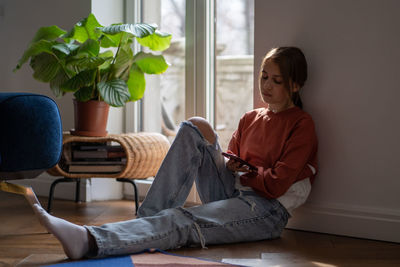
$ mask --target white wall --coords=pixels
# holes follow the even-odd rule
[[[399,163],[400,141],[400,124],[398,106],[400,95],[399,79],[400,75],[400,18],[398,14],[400,7],[400,1],[394,0],[340,0],[332,1],[310,0],[282,0],[278,1],[256,0],[255,11],[255,70],[258,70],[263,56],[271,47],[288,45],[302,48],[309,62],[309,80],[303,91],[303,101],[306,109],[314,118],[319,139],[319,158],[320,172],[314,185],[311,196],[306,205],[295,213],[288,226],[292,228],[400,242],[400,170]]]
[[[29,62],[24,65],[22,69],[14,73],[12,71],[39,27],[45,26],[56,25],[66,30],[72,28],[75,23],[86,16],[91,11],[91,2],[87,0],[54,1],[50,0],[0,0],[0,4],[3,14],[0,18],[0,34],[2,40],[0,43],[0,91],[17,91],[38,93],[54,97],[47,83],[42,83],[37,81],[32,78],[32,71],[29,66]],[[73,111],[72,96],[68,95],[60,99],[55,99],[60,109],[63,123],[63,129],[66,130],[73,128]]]

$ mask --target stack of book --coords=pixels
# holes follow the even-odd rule
[[[79,142],[71,144],[70,149],[64,149],[63,161],[60,165],[66,172],[73,173],[117,173],[122,171],[127,163],[126,154],[123,148],[119,145],[115,145],[108,143],[88,143]]]

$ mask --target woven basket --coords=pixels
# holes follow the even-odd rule
[[[75,136],[68,133],[63,133],[63,146],[64,144],[63,154],[68,153],[68,146],[66,144],[74,142],[108,142],[113,141],[119,143],[123,148],[125,152],[127,161],[125,167],[120,173],[69,173],[60,168],[59,164],[47,171],[50,174],[54,176],[63,176],[69,178],[90,178],[94,177],[115,178],[131,178],[140,179],[155,176],[164,158],[168,151],[170,144],[165,136],[157,133],[143,133],[114,134],[110,134],[105,137],[91,137]]]

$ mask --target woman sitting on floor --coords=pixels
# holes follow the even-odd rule
[[[262,100],[268,104],[268,108],[255,109],[244,114],[229,144],[229,152],[235,154],[257,168],[253,169],[234,159],[225,160],[218,142],[218,137],[206,120],[196,117],[183,122],[171,147],[159,170],[151,187],[139,210],[137,219],[98,226],[80,226],[50,215],[38,205],[33,206],[43,226],[60,241],[68,257],[74,259],[136,253],[150,248],[172,249],[184,246],[202,246],[261,240],[278,238],[286,225],[293,209],[304,203],[310,192],[317,168],[317,139],[313,121],[310,115],[303,111],[299,93],[307,78],[307,62],[300,49],[293,47],[280,47],[269,51],[262,62],[259,79],[259,87]],[[182,207],[195,181],[202,205],[186,208]]]

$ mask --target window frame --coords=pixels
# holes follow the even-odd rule
[[[205,117],[215,128],[215,66],[216,62],[215,53],[215,0],[186,0],[185,39],[185,118],[196,116]],[[150,129],[145,129],[143,116],[146,103],[146,96],[142,99],[132,103],[128,103],[125,107],[125,132],[137,132]],[[142,21],[143,4],[141,0],[124,0],[125,18],[125,23],[138,23]],[[135,41],[133,48],[135,52],[140,50],[140,46]]]

